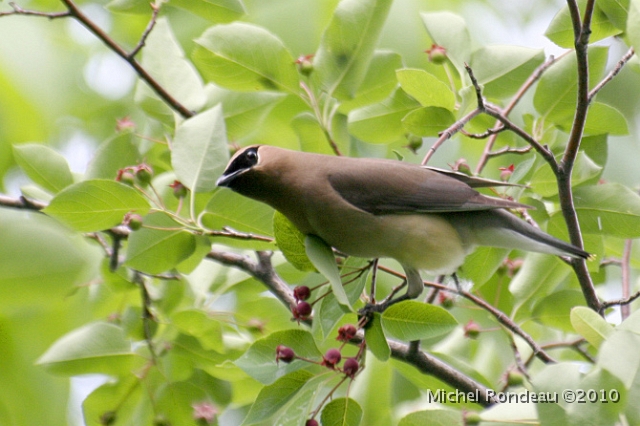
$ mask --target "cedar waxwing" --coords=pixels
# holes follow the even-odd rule
[[[473,187],[508,185],[449,171],[430,168],[395,160],[340,157],[294,151],[262,145],[243,148],[234,155],[217,183],[245,196],[266,203],[283,214],[305,235],[313,234],[343,253],[364,258],[393,258],[401,264],[407,275],[408,290],[405,297],[417,298],[425,287],[418,271],[424,270],[437,274],[454,274],[466,257],[478,245],[517,249],[582,258],[589,258],[587,252],[543,232],[503,209],[529,207],[517,202],[481,195]]]

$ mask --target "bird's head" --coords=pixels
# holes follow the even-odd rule
[[[227,166],[221,177],[217,180],[216,185],[227,187],[234,189],[234,184],[240,176],[244,175],[255,166],[258,165],[260,160],[259,151],[260,146],[255,145],[253,146],[245,147],[234,154]]]

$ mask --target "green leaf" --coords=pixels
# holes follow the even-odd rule
[[[621,238],[640,238],[640,196],[634,191],[622,185],[614,183],[592,186],[582,186],[574,189],[574,196],[575,206],[581,226],[581,232],[588,234],[609,235]],[[552,215],[549,227],[558,226],[564,221],[560,211]]]
[[[479,247],[466,257],[463,265],[460,269],[460,276],[474,283],[474,289],[478,289],[489,280],[502,265],[510,250],[501,248],[491,247]]]
[[[108,10],[120,13],[137,14],[147,14],[151,13],[151,8],[150,3],[144,0],[112,0],[105,6]]]
[[[154,79],[171,95],[190,110],[197,111],[204,105],[205,99],[203,84],[200,77],[192,65],[185,57],[181,47],[172,31],[168,21],[165,17],[160,17],[145,43],[143,51],[142,66],[149,71]],[[163,101],[159,100],[146,84],[141,81],[136,92],[136,101],[142,104],[146,111],[155,116],[164,116],[167,108]]]
[[[351,111],[349,114],[349,132],[360,139],[364,141],[376,143],[386,143],[397,140],[403,136],[405,132],[403,127],[402,120],[407,114],[420,106],[419,103],[409,96],[401,89],[397,89],[391,96],[379,104],[375,104]]]
[[[143,216],[149,209],[149,205],[146,199],[136,190],[119,182],[108,180],[95,179],[81,182],[68,187],[54,197],[50,203],[43,211],[47,214],[57,219],[80,232],[88,232],[104,230],[119,224],[126,213],[133,211]]]
[[[585,304],[584,296],[581,291],[566,289],[555,292],[548,296],[538,300],[532,311],[532,319],[543,324],[568,332],[574,332],[574,327],[570,320],[571,308]]]
[[[47,146],[39,144],[21,144],[19,145],[13,145],[13,155],[15,160],[25,173],[32,181],[46,190],[55,194],[73,183],[73,178],[66,159],[61,155]]]
[[[293,329],[275,332],[264,338],[258,340],[251,345],[247,351],[234,363],[252,377],[264,384],[270,384],[289,373],[309,366],[308,362],[296,360],[288,364],[284,363],[276,364],[276,346],[283,345],[292,348],[297,356],[299,356],[310,359],[321,359],[322,355],[315,343],[313,336],[307,331]]]
[[[245,14],[244,6],[240,0],[172,0],[170,5],[184,9],[200,17],[213,22],[230,22],[238,19]]]
[[[404,341],[413,341],[441,336],[450,332],[459,324],[450,313],[441,307],[416,301],[404,301],[390,306],[382,315],[381,322],[386,335],[392,338]]]
[[[597,3],[597,5],[608,18],[611,22],[614,25],[621,30],[625,30],[627,26],[627,20],[629,12],[630,0],[602,0]]]
[[[537,111],[547,120],[562,127],[570,128],[573,121],[577,96],[577,74],[575,53],[564,57],[559,60],[543,74],[537,86],[534,97],[534,105]],[[608,48],[599,46],[591,46],[588,51],[590,87],[596,83],[602,74],[606,65],[608,53]]]
[[[205,31],[201,37],[195,40],[196,46],[193,55],[194,62],[205,78],[219,85],[229,89],[241,91],[270,90],[283,90],[296,94],[299,90],[299,78],[293,58],[281,40],[266,29],[247,23],[236,22],[229,24],[214,26]]]
[[[341,271],[343,285],[349,302],[353,305],[359,300],[367,280],[368,274],[363,272],[362,269],[368,267],[368,260],[355,257],[348,257],[344,262]],[[323,297],[319,308],[315,311],[314,320],[314,324],[319,323],[322,330],[323,336],[327,337],[338,323],[345,316],[345,311],[338,302],[332,292]]]
[[[402,418],[398,424],[398,426],[420,426],[424,425],[439,426],[463,426],[464,423],[462,414],[457,411],[446,409],[431,409],[427,410],[414,412]]]
[[[323,426],[356,426],[360,425],[362,419],[363,413],[362,409],[356,401],[350,398],[336,398],[329,403],[322,409],[321,420]]]
[[[223,341],[222,327],[221,322],[211,317],[201,310],[191,309],[177,312],[171,316],[171,323],[180,331],[197,338],[204,349],[210,350],[214,350],[218,352],[225,352],[225,347]]]
[[[365,329],[365,339],[367,344],[367,348],[371,351],[378,360],[382,361],[386,361],[390,358],[391,352],[388,342],[384,334],[381,321],[381,315],[378,313],[374,313],[369,323]]]
[[[273,226],[274,234],[278,247],[282,252],[286,259],[297,269],[303,271],[315,271],[315,267],[306,254],[305,245],[305,236],[283,215],[277,211],[273,215]]]
[[[602,134],[625,135],[629,133],[628,127],[626,119],[622,113],[614,107],[598,102],[593,102],[590,107],[584,131],[588,135],[598,135]]]
[[[568,276],[570,272],[570,268],[554,256],[537,253],[528,253],[522,266],[518,272],[511,281],[509,285],[509,290],[512,294],[515,300],[516,310],[518,318],[529,315],[529,303],[534,297],[538,298],[547,294]]]
[[[216,191],[208,203],[200,221],[207,229],[218,230],[228,227],[241,232],[268,237],[273,235],[273,220],[274,210],[267,205],[242,196],[230,190],[222,189]],[[275,244],[267,242],[254,240],[243,240],[216,236],[213,241],[236,247],[259,249],[273,249]]]
[[[277,104],[283,100],[286,94],[277,92],[239,92],[222,89],[211,84],[207,86],[208,96],[208,104],[213,105],[221,103],[227,131],[227,139],[233,141],[237,141],[246,136],[256,131],[269,113]]]
[[[93,373],[112,374],[116,375],[125,374],[140,366],[144,363],[144,359],[131,351],[131,343],[124,338],[124,334],[120,328],[112,324],[101,322],[94,322],[70,332],[59,339],[37,360],[37,364],[44,366],[52,373],[70,376],[75,375]]]
[[[216,180],[222,173],[229,159],[229,154],[226,136],[226,130],[222,114],[222,107],[218,105],[210,109],[184,121],[176,129],[172,153],[172,165],[178,179],[187,187],[195,192],[206,192],[213,191],[216,187]]]
[[[119,170],[129,166],[133,166],[139,163],[141,158],[138,150],[132,141],[132,133],[126,132],[114,136],[102,142],[98,147],[94,155],[89,164],[85,175],[86,179],[116,179]]]
[[[628,16],[626,25],[627,35],[630,43],[636,52],[640,51],[640,0],[630,0],[629,3]]]
[[[353,310],[351,304],[346,295],[332,249],[321,239],[314,235],[307,235],[305,238],[305,248],[308,257],[318,271],[328,279],[330,283],[332,291],[338,302],[347,309]]]
[[[117,407],[117,417],[127,419],[131,425],[135,424],[140,425],[151,424],[153,420],[153,411],[146,390],[140,384],[140,379],[133,374],[117,381],[109,381],[96,389],[82,401],[82,409],[85,421],[87,426],[104,426],[105,422],[100,421],[103,416]]]
[[[99,261],[100,256],[87,241],[61,225],[55,220],[37,212],[0,208],[0,234],[2,238],[0,249],[0,292],[3,296],[0,300],[0,311],[11,312],[10,307],[29,307],[49,306],[56,301],[61,301],[80,283],[90,279],[95,272],[92,267]]]
[[[619,379],[628,390],[634,386],[635,390],[640,383],[640,357],[636,354],[640,354],[640,335],[627,330],[617,330],[612,333],[602,342],[602,346],[599,354],[598,365],[611,373]]]
[[[189,257],[195,251],[195,239],[194,235],[182,229],[180,225],[164,213],[158,212],[150,214],[144,219],[142,228],[130,234],[125,261],[125,266],[150,274],[158,274],[172,269],[181,262]]]
[[[319,374],[307,381],[302,387],[287,403],[279,412],[268,421],[261,423],[261,426],[281,425],[284,426],[300,426],[309,417],[312,410],[316,408],[317,396],[321,393],[324,386],[331,377],[331,373]]]
[[[534,174],[531,179],[531,186],[534,192],[544,197],[549,197],[556,196],[558,192],[558,184],[556,176],[547,164],[543,164]],[[572,176],[572,185],[576,186],[584,182],[588,181],[602,173],[603,167],[595,163],[584,151],[580,151],[576,159],[574,170]]]
[[[342,0],[338,5],[329,24],[324,32],[314,59],[314,71],[313,76],[328,94],[342,100],[353,98],[364,79],[380,34],[392,2],[388,0]]]
[[[602,343],[614,330],[612,326],[608,323],[596,312],[589,308],[583,306],[579,306],[572,309],[570,315],[571,323],[576,331],[595,347],[599,348]]]
[[[464,64],[469,62],[471,58],[471,39],[464,19],[460,16],[447,11],[441,12],[421,13],[422,19],[428,33],[434,43],[446,49],[447,58],[451,60],[460,73],[464,71]]]
[[[574,424],[614,425],[618,422],[623,411],[636,404],[628,404],[627,392],[622,381],[605,369],[597,367],[595,367],[581,380],[578,389],[586,390],[586,403],[571,404],[568,409]],[[627,420],[636,423],[635,419],[627,414]],[[633,408],[637,413],[638,409],[635,407]]]
[[[314,375],[304,370],[298,370],[280,378],[270,385],[264,387],[260,392],[243,422],[243,425],[259,424],[269,419],[274,415],[292,398],[298,393],[301,389]]]
[[[298,138],[301,150],[305,152],[315,152],[330,155],[335,155],[329,143],[327,143],[327,136],[321,126],[316,117],[311,113],[306,111],[295,116],[291,122],[291,126]]]
[[[406,68],[395,71],[399,83],[403,90],[414,98],[424,107],[428,106],[439,107],[452,111],[455,109],[455,96],[450,87],[433,75],[421,69],[416,69]]]
[[[397,86],[396,70],[403,67],[401,55],[395,52],[387,51],[375,51],[368,68],[367,74],[352,100],[343,101],[338,109],[341,112],[345,114],[354,109],[367,105],[383,101]]]
[[[473,53],[471,60],[471,66],[478,81],[483,87],[483,94],[488,97],[504,98],[513,95],[534,71],[544,60],[544,52],[540,49],[535,49],[518,46],[497,46],[493,45],[480,48]]]
[[[415,110],[409,113],[402,119],[402,123],[405,129],[411,133],[418,136],[438,136],[440,132],[446,129],[455,122],[455,118],[452,112],[446,109],[438,107],[424,107]]]
[[[544,35],[560,47],[569,48],[574,48],[575,37],[569,8],[565,5],[561,10],[553,19],[550,25]],[[621,30],[613,25],[599,7],[595,5],[591,22],[591,32],[589,42],[592,43],[614,35],[620,34]],[[581,11],[583,17],[586,0],[580,0],[579,3]]]

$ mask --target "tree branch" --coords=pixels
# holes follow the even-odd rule
[[[388,341],[393,357],[411,364],[423,373],[431,375],[464,392],[479,392],[481,399],[480,404],[487,406],[498,402],[487,397],[487,388],[445,363],[423,351],[412,349],[412,345]],[[261,282],[283,303],[287,306],[292,306],[295,302],[292,292],[287,284],[277,275],[271,263],[271,254],[266,252],[257,252],[257,262],[245,255],[219,251],[210,251],[206,257],[228,266],[236,267],[248,273]],[[349,342],[355,344],[361,344],[364,338],[364,334],[361,329],[356,336]]]
[[[594,0],[587,0],[584,17],[581,23],[579,10],[576,0],[567,0],[574,31],[578,79],[578,89],[575,114],[566,149],[556,171],[560,204],[572,245],[580,248],[584,248],[581,230],[574,204],[571,181],[571,176],[582,138],[586,122],[590,101],[589,86],[588,44],[591,31],[590,27],[594,4]],[[577,277],[588,305],[597,312],[601,312],[601,305],[584,259],[571,259],[571,265]]]
[[[556,361],[546,353],[542,347],[536,343],[534,339],[514,322],[504,313],[491,305],[482,299],[466,291],[453,288],[447,286],[439,283],[424,281],[424,284],[428,287],[451,293],[457,294],[469,300],[478,306],[486,310],[494,316],[498,322],[514,333],[523,338],[532,349],[535,356],[546,363],[555,363]],[[406,279],[405,275],[382,265],[378,265],[379,269],[399,278]]]
[[[502,113],[506,118],[508,116],[530,88],[537,82],[546,70],[560,59],[570,53],[570,50],[557,57],[551,56],[533,72],[518,90],[507,106],[503,109]],[[497,155],[491,153],[498,136],[496,135],[492,135],[485,146],[483,153],[476,167],[475,174],[480,174],[485,166],[490,157]],[[498,121],[492,130],[496,130],[503,127],[502,123]]]
[[[70,15],[78,21],[97,37],[116,54],[129,63],[142,80],[150,86],[152,90],[183,117],[188,119],[196,114],[187,108],[167,92],[162,85],[150,75],[148,71],[125,50],[119,45],[105,32],[85,15],[72,0],[61,0],[68,10]]]
[[[421,373],[431,375],[465,393],[479,394],[480,400],[478,403],[484,406],[489,406],[498,403],[498,401],[488,396],[488,388],[433,356],[423,351],[412,349],[411,344],[402,343],[394,341],[388,341],[392,357],[404,361],[418,369]],[[350,343],[358,344],[362,343],[364,336],[363,332],[359,331]]]

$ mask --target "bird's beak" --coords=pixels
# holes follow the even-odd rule
[[[245,171],[241,169],[229,174],[223,174],[216,182],[216,186],[228,187],[230,182],[238,175],[242,172]]]

